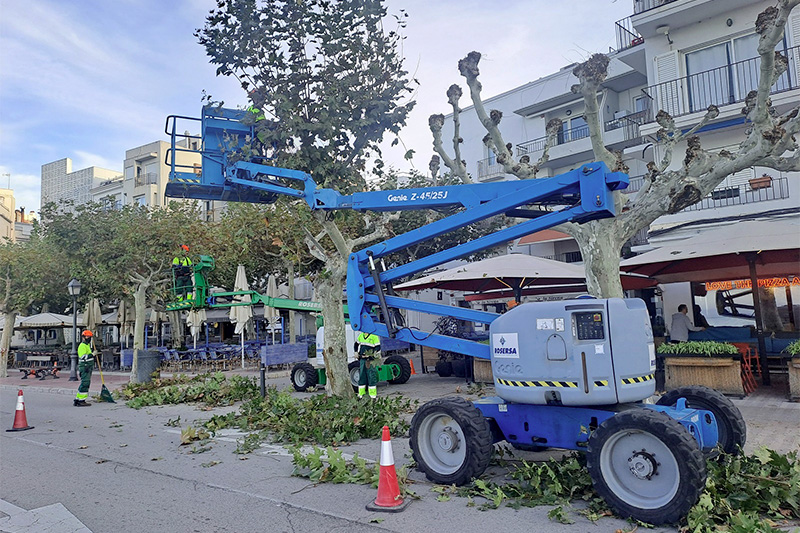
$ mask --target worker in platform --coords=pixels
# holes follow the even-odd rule
[[[191,292],[193,288],[191,267],[193,262],[189,256],[189,247],[184,244],[179,247],[178,253],[172,262],[172,266],[174,274],[175,284],[175,294],[178,301],[182,301]]]
[[[378,380],[377,371],[373,366],[373,362],[380,358],[380,339],[377,335],[371,334],[366,334],[362,332],[359,335],[356,342],[356,349],[360,363],[359,370],[358,397],[362,398],[365,394],[368,388],[369,397],[373,399],[377,398],[377,382]]]
[[[91,406],[87,401],[88,395],[94,363],[94,359],[93,350],[91,344],[93,334],[89,329],[82,331],[82,339],[77,348],[78,362],[78,370],[80,378],[80,384],[73,405],[79,407]]]
[[[691,331],[702,331],[706,329],[705,327],[697,327],[692,324],[688,317],[688,307],[685,303],[678,306],[678,312],[673,314],[670,330],[670,342],[673,343],[687,342],[689,333]]]

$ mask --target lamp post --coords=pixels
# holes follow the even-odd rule
[[[77,370],[77,361],[78,357],[76,348],[77,328],[77,298],[81,290],[81,284],[77,279],[73,278],[69,283],[67,287],[69,293],[72,298],[73,321],[72,334],[71,361],[69,381],[78,381]]]

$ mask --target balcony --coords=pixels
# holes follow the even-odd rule
[[[754,189],[748,184],[743,184],[736,186],[723,186],[717,188],[699,202],[681,211],[686,212],[750,204],[759,202],[785,199],[789,198],[789,192],[788,177],[774,178],[769,186]]]
[[[634,14],[638,14],[655,9],[659,7],[676,1],[677,0],[634,0]]]
[[[140,174],[135,177],[135,181],[134,186],[137,187],[148,185],[154,185],[158,184],[158,173],[143,173],[145,174]]]
[[[589,137],[589,130],[588,126],[584,125],[570,129],[562,129],[557,135],[556,141],[555,145],[561,145]],[[543,151],[547,140],[547,136],[525,142],[517,145],[517,156],[527,155]]]
[[[615,23],[615,28],[617,51],[625,50],[644,43],[644,39],[633,27],[630,16]]]
[[[757,89],[760,75],[760,56],[677,79],[650,86],[643,90],[649,97],[649,108],[643,118],[644,123],[654,122],[657,110],[664,110],[674,118],[706,110],[711,104],[719,107],[742,102],[750,91]],[[799,88],[798,69],[800,65],[800,46],[780,51],[788,58],[789,66],[786,72],[776,81],[771,90],[771,95]]]
[[[495,157],[484,159],[477,162],[478,171],[477,176],[478,181],[482,182],[500,180],[505,174],[503,165],[498,163],[497,162]]]
[[[543,256],[543,258],[562,262],[569,263],[573,263],[582,262],[582,256],[580,251],[574,251],[553,255]]]

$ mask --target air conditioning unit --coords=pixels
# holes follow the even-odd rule
[[[631,113],[627,110],[620,110],[616,112],[615,111],[614,117],[615,119],[619,119],[624,117],[630,114]]]

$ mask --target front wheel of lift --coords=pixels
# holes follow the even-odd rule
[[[587,451],[587,466],[596,491],[620,516],[658,525],[677,522],[696,504],[705,485],[706,477],[705,460],[696,441],[679,422],[662,413],[645,409],[632,409],[615,415],[604,422],[590,435]]]
[[[474,405],[460,397],[450,397],[433,400],[423,405],[413,417],[410,430],[410,444],[415,462],[426,475],[428,479],[436,483],[461,485],[482,474],[489,464],[493,450],[493,442],[489,424],[482,414]]]

